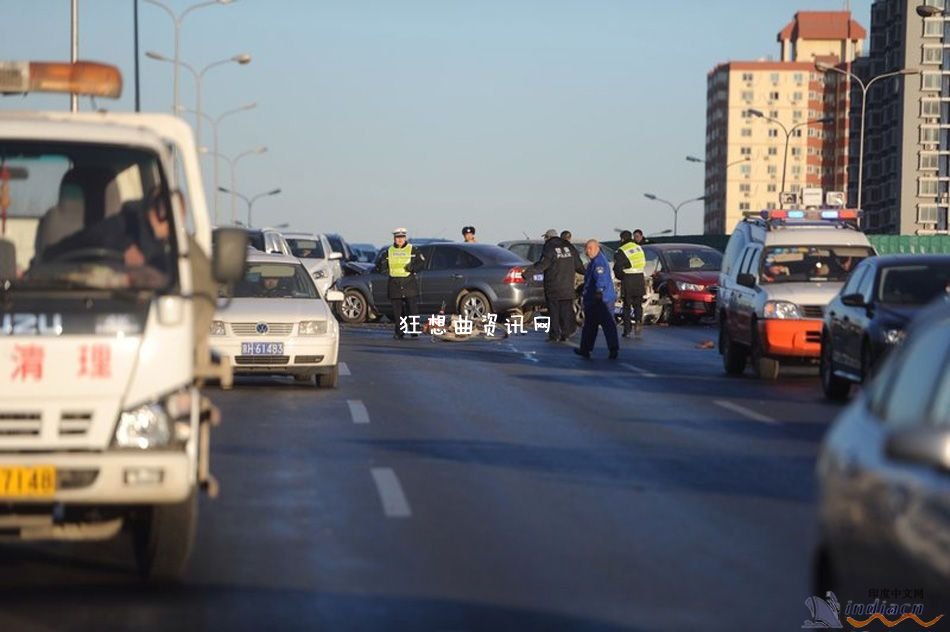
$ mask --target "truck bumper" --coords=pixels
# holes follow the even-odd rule
[[[762,342],[764,355],[775,358],[820,358],[821,344],[821,333],[822,321],[807,319],[797,320],[770,319],[761,321],[759,335]]]

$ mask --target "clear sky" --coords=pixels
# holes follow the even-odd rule
[[[570,228],[577,237],[615,238],[614,227],[659,231],[672,227],[672,211],[643,197],[645,191],[676,202],[703,194],[703,168],[683,158],[704,153],[706,73],[720,61],[779,57],[776,35],[798,9],[841,10],[847,3],[836,0],[680,0],[675,2],[638,0],[238,0],[231,5],[200,8],[186,16],[181,33],[181,58],[198,68],[242,52],[254,56],[249,66],[231,64],[210,69],[204,78],[204,111],[213,116],[253,100],[259,107],[224,120],[220,127],[220,150],[228,156],[265,144],[269,152],[239,161],[236,188],[249,196],[278,187],[283,193],[255,203],[255,224],[288,222],[296,229],[342,233],[351,242],[387,243],[393,226],[404,225],[416,236],[459,238],[461,225],[476,224],[482,242],[539,235],[547,228]],[[118,64],[127,82],[118,102],[100,101],[98,106],[123,111],[133,109],[132,0],[80,0],[80,57]],[[69,0],[22,1],[5,16],[0,59],[69,59]],[[171,111],[172,65],[144,58],[145,50],[173,55],[173,22],[161,9],[140,1],[142,109]],[[0,108],[66,108],[66,98],[37,96],[0,98]],[[692,204],[680,211],[680,233],[701,232],[702,204]],[[859,22],[869,28],[870,0],[856,0],[851,6]],[[182,71],[182,101],[194,108],[194,81]],[[197,0],[165,0],[177,13]],[[221,162],[222,184],[228,185],[228,166]],[[206,178],[210,191],[211,159],[206,158]],[[222,216],[228,217],[228,200],[221,196]],[[202,144],[212,144],[206,124]]]

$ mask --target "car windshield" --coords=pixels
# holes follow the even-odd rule
[[[337,236],[327,236],[328,241],[330,245],[332,251],[337,253],[344,254],[344,249],[341,237]]]
[[[277,263],[249,263],[243,280],[235,284],[231,296],[235,298],[276,298],[299,299],[318,299],[319,296],[305,269],[300,265]],[[222,295],[227,292],[223,288]]]
[[[722,254],[714,249],[704,248],[682,248],[678,249],[666,249],[665,253],[671,272],[717,272],[721,269],[722,261]]]
[[[294,256],[304,259],[324,259],[326,255],[322,244],[319,240],[303,238],[287,238],[287,241]]]
[[[939,296],[950,293],[950,262],[946,263],[929,265],[911,265],[882,268],[877,290],[877,301],[887,304],[911,306],[926,304]]]
[[[167,288],[175,281],[175,240],[168,193],[158,158],[154,153],[141,149],[88,143],[28,142],[0,141],[0,167],[8,199],[3,238],[13,246],[15,262],[13,289],[40,289],[52,286],[64,289],[130,289],[153,290]]]
[[[765,249],[762,259],[760,274],[760,283],[800,282],[818,282],[823,281],[838,282],[846,280],[850,273],[860,261],[874,253],[869,247],[835,246],[776,246]]]

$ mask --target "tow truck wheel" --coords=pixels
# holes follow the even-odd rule
[[[764,356],[760,340],[757,331],[757,324],[753,323],[753,328],[754,334],[751,353],[754,368],[759,378],[766,380],[774,380],[778,378],[780,371],[780,364],[778,360]]]
[[[822,341],[819,370],[822,387],[825,395],[829,400],[840,401],[846,399],[851,389],[851,385],[849,381],[834,375],[832,362],[833,352],[832,344],[826,336]]]
[[[144,579],[154,583],[174,583],[181,579],[190,556],[196,532],[198,508],[198,500],[196,491],[192,490],[191,495],[180,503],[159,505],[144,509],[141,515],[135,518],[132,525],[132,539],[134,552],[139,572]]]
[[[332,367],[331,372],[317,374],[316,379],[316,385],[320,388],[336,388],[338,384],[339,372],[338,364]]]
[[[728,375],[740,375],[744,372],[747,362],[748,353],[746,349],[733,341],[724,323],[720,327],[720,339],[719,344],[722,351],[724,369]]]

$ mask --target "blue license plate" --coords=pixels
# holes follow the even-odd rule
[[[284,343],[247,342],[241,343],[241,355],[284,355]]]
[[[542,282],[544,279],[544,275],[542,274],[535,274],[532,279],[536,282]]]

